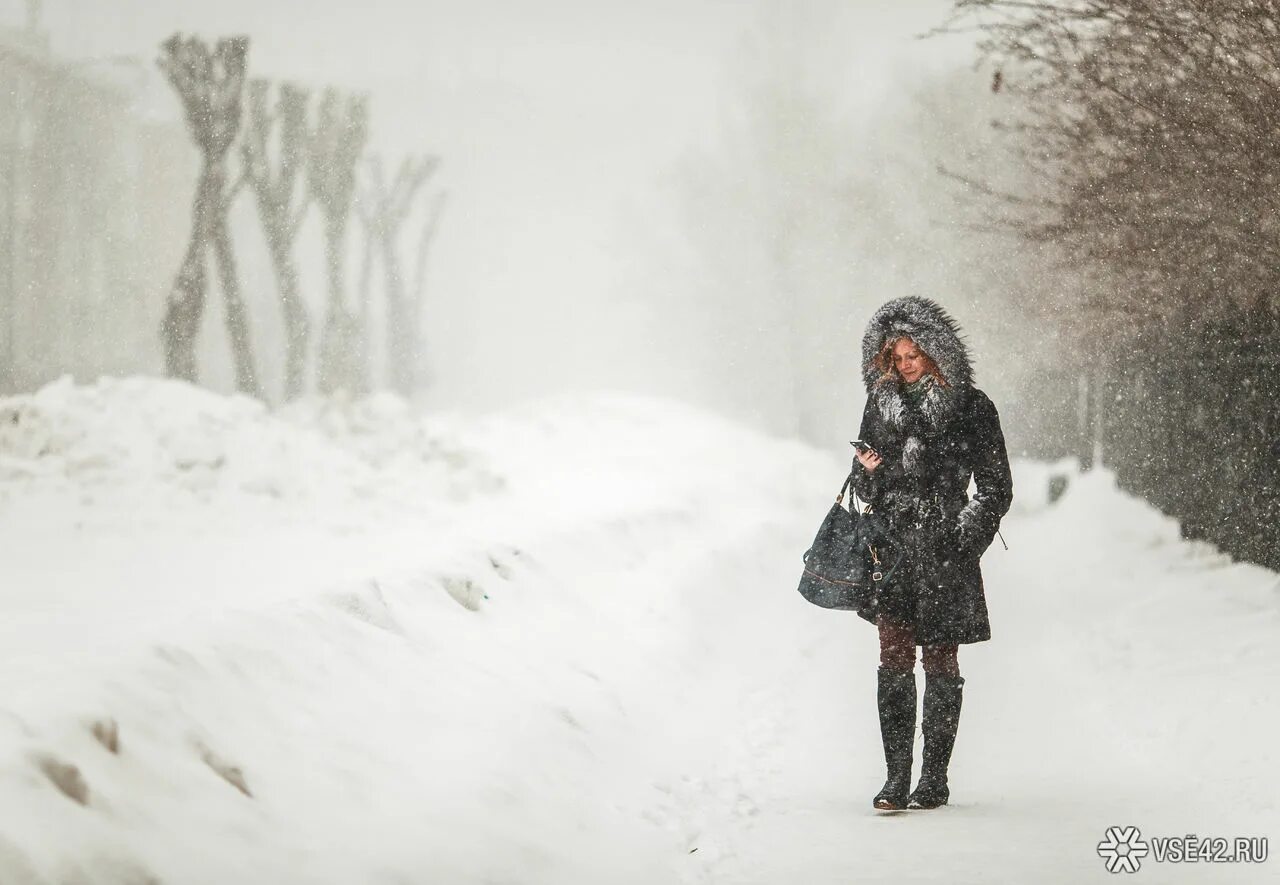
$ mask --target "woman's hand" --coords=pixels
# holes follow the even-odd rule
[[[869,448],[864,451],[860,450],[856,452],[856,457],[858,461],[868,473],[872,473],[879,467],[883,460],[879,454]]]

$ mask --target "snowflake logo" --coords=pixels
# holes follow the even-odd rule
[[[1109,872],[1115,873],[1119,872],[1136,873],[1140,867],[1141,859],[1147,855],[1149,850],[1147,842],[1141,839],[1138,828],[1134,826],[1127,827],[1109,827],[1106,831],[1106,839],[1098,844],[1097,853],[1106,860],[1106,867]]]

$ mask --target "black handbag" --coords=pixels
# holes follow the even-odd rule
[[[844,483],[834,503],[820,527],[811,546],[803,555],[804,566],[798,589],[806,600],[823,608],[855,611],[867,620],[874,620],[878,595],[892,580],[902,559],[902,549],[892,536],[883,518],[868,505],[846,509],[842,502],[852,483],[852,472]]]

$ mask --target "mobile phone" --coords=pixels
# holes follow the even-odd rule
[[[850,444],[860,453],[875,453],[875,450],[868,444],[864,441],[859,439],[857,440],[850,441]]]

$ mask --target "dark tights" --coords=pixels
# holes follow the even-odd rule
[[[909,672],[914,670],[916,646],[913,627],[908,624],[898,623],[881,617],[877,621],[880,644],[880,664],[882,668]],[[922,658],[924,673],[955,676],[960,676],[957,657],[958,644],[937,644],[923,646]]]

